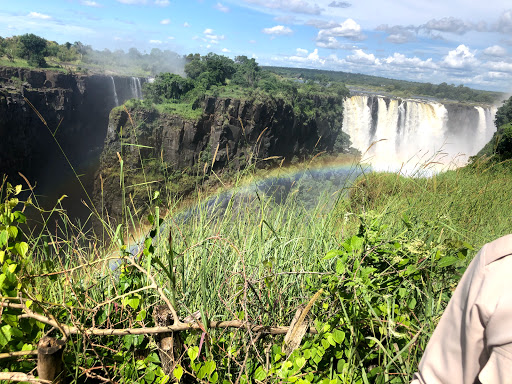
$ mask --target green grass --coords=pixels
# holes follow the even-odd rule
[[[306,185],[320,197],[317,205],[306,204],[292,189],[285,201],[247,187],[244,177],[237,178],[234,187],[240,187],[236,192],[215,201],[210,201],[201,188],[196,190],[197,201],[187,208],[174,201],[164,206],[162,197],[154,195],[144,216],[133,210],[129,195],[125,196],[124,225],[116,228],[103,223],[107,240],[102,247],[97,237],[72,223],[61,211],[59,236],[47,228],[35,234],[20,224],[26,235],[30,257],[18,262],[24,267],[15,273],[24,279],[20,295],[34,298],[37,310],[43,308],[65,324],[114,328],[152,326],[152,306],[162,301],[162,293],[176,303],[181,318],[199,309],[210,320],[241,320],[269,326],[288,325],[298,306],[307,303],[321,288],[325,293],[313,304],[311,316],[316,327],[323,331],[317,336],[307,335],[299,348],[288,358],[294,368],[287,367],[281,350],[282,336],[261,336],[252,344],[245,330],[211,330],[209,344],[197,361],[185,355],[179,363],[194,377],[203,377],[203,381],[215,382],[214,377],[204,378],[200,370],[208,361],[215,362],[216,378],[233,384],[239,375],[246,378],[263,377],[260,381],[270,383],[295,377],[302,382],[345,382],[408,383],[416,369],[423,350],[462,272],[480,246],[510,231],[508,212],[512,212],[511,172],[509,168],[478,161],[473,166],[424,178],[406,178],[396,174],[363,174],[353,186],[346,185],[337,193],[321,194],[322,181],[318,186]],[[68,348],[66,362],[76,382],[83,382],[91,369],[101,376],[127,382],[158,382],[163,376],[152,337],[87,337],[77,334]],[[121,257],[134,244],[143,243],[137,268],[125,260],[118,271],[111,270],[111,259]],[[22,344],[35,340],[50,327],[36,328],[32,339],[16,334],[0,351],[19,350]],[[182,336],[189,349],[201,345],[201,333],[183,332]],[[34,363],[30,360],[9,360],[9,369],[29,371]],[[143,363],[149,369],[136,369],[142,364],[136,360],[142,350],[150,354]],[[152,276],[163,292],[145,288],[152,281],[147,276]],[[249,178],[262,172],[250,167],[244,173]],[[6,250],[14,261],[19,256]],[[157,225],[156,217],[162,217],[162,225]],[[42,218],[47,221],[48,213],[41,212]]]
[[[353,206],[361,206],[397,217],[392,223],[399,226],[401,221],[400,217],[402,213],[410,217],[414,217],[417,222],[429,222],[457,232],[462,238],[478,248],[487,242],[511,232],[512,226],[508,212],[512,212],[512,191],[508,186],[512,181],[512,168],[505,166],[497,165],[483,160],[471,166],[443,173],[427,178],[407,178],[394,174],[377,173],[367,175],[359,180],[352,194]]]
[[[174,102],[170,101],[168,102],[154,105],[155,109],[161,113],[173,115],[177,115],[185,119],[190,120],[196,120],[201,117],[203,112],[201,107],[193,110],[192,103],[184,102]]]

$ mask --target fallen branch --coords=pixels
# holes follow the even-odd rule
[[[32,355],[37,355],[39,351],[35,350],[27,350],[25,351],[17,351],[4,353],[0,353],[0,359],[10,358],[15,357],[20,357]]]
[[[0,381],[4,381],[2,380],[8,381],[23,382],[34,383],[47,384],[51,384],[51,382],[52,381],[39,379],[31,375],[28,375],[24,373],[16,372],[0,372]]]

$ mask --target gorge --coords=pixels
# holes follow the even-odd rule
[[[356,149],[377,168],[400,167],[404,163],[417,163],[428,150],[429,155],[441,150],[446,154],[444,160],[449,162],[459,154],[459,163],[475,153],[489,141],[495,129],[493,121],[495,110],[493,106],[438,102],[433,100],[404,99],[368,94],[353,94],[347,97],[314,97],[311,103],[317,108],[314,116],[307,116],[281,99],[272,97],[254,100],[207,96],[194,103],[200,117],[191,119],[146,108],[139,102],[122,108],[114,108],[129,99],[141,99],[144,78],[97,75],[76,75],[50,71],[9,68],[0,68],[0,172],[18,181],[18,170],[37,185],[39,193],[56,198],[65,193],[72,198],[65,208],[72,209],[81,200],[88,201],[56,143],[60,145],[88,191],[93,191],[97,203],[101,194],[106,210],[115,216],[120,214],[119,183],[119,156],[122,156],[128,186],[143,183],[153,183],[183,194],[190,192],[205,173],[222,171],[234,173],[256,162],[262,167],[296,159],[304,160],[324,151],[334,154]],[[136,204],[142,204],[148,199],[131,188]],[[29,101],[44,119],[44,124],[24,99]],[[146,175],[142,176],[143,164]]]

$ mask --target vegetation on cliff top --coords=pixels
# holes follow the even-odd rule
[[[43,39],[32,34],[5,38],[0,37],[0,65],[43,67],[47,65],[52,68],[76,72],[88,72],[138,76],[155,76],[163,72],[168,72],[184,75],[184,67],[186,63],[194,62],[189,67],[187,75],[192,78],[197,78],[208,65],[208,72],[214,76],[218,75],[211,68],[212,61],[217,61],[221,66],[227,63],[220,55],[206,63],[197,53],[182,56],[172,51],[154,48],[148,53],[141,53],[135,48],[131,48],[126,52],[122,50],[111,51],[107,49],[100,51],[94,50],[91,46],[78,42],[61,44]],[[334,82],[347,84],[351,87],[361,87],[367,90],[386,92],[399,97],[423,96],[456,101],[493,104],[503,97],[502,93],[471,89],[462,85],[457,86],[444,83],[438,84],[413,82],[353,73],[297,68],[265,67],[263,72],[271,72],[293,81],[307,81],[325,84]],[[232,80],[253,86],[257,75],[254,59],[246,59],[246,73],[238,72]],[[45,42],[45,48],[34,50],[31,55],[24,54],[24,42],[28,38],[33,41],[37,38]],[[210,79],[203,75],[202,80],[209,83],[216,82],[221,78]],[[225,70],[233,70],[232,66],[226,65]],[[221,77],[227,74],[220,74]]]
[[[502,162],[512,159],[512,97],[510,97],[497,111],[495,119],[495,123],[497,130],[490,142],[486,144],[482,150],[480,151],[475,159],[485,155],[485,156],[490,157],[493,161]]]
[[[385,92],[398,97],[431,97],[440,100],[453,100],[463,102],[470,102],[494,104],[503,98],[503,93],[497,92],[477,90],[461,85],[457,86],[445,83],[438,84],[415,82],[393,79],[361,74],[354,74],[344,72],[299,68],[264,67],[286,78],[299,79],[306,81],[316,81],[323,83],[334,81],[346,83],[349,88],[359,89],[366,91]]]

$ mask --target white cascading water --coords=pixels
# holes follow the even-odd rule
[[[491,138],[495,130],[493,122],[496,108],[475,107],[477,112],[474,119],[470,116],[451,116],[444,104],[429,101],[393,99],[377,96],[356,95],[344,100],[344,108],[343,131],[350,135],[352,146],[363,154],[363,161],[370,163],[374,169],[385,170],[401,169],[411,173],[428,163],[436,165],[428,168],[444,169],[448,166],[459,166],[464,164],[470,156],[475,155]],[[455,114],[470,113],[471,107],[461,107]]]
[[[141,99],[142,99],[142,92],[140,79],[136,77],[132,77],[131,80],[130,85],[132,96],[132,98]]]
[[[118,97],[116,90],[115,82],[113,76],[110,76],[112,83],[113,92],[114,100],[116,106],[119,106],[119,102]]]

